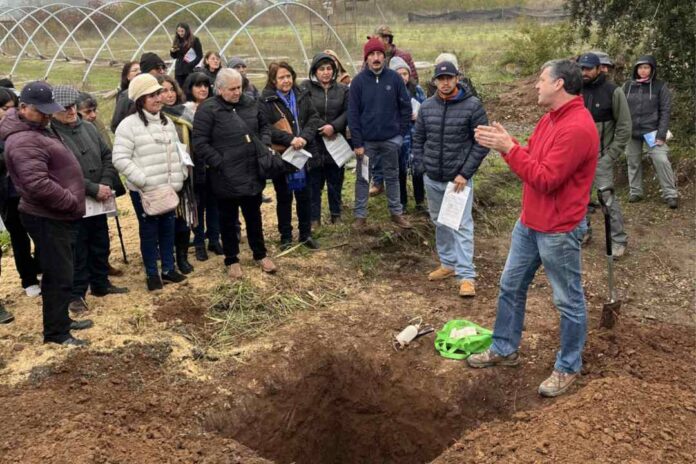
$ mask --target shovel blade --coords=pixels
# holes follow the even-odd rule
[[[602,313],[600,321],[600,328],[612,329],[615,325],[619,318],[621,305],[621,300],[609,302],[603,305]]]

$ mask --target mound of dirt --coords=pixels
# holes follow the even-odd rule
[[[525,132],[531,130],[544,113],[544,110],[538,106],[538,94],[534,87],[537,77],[530,77],[530,78],[519,80],[509,84],[503,84],[501,92],[497,96],[485,101],[485,107],[490,121],[497,121],[504,125],[510,132]]]
[[[158,303],[153,315],[154,319],[160,322],[175,323],[173,324],[182,323],[188,325],[199,326],[203,325],[205,321],[206,307],[205,299],[187,294],[185,295],[175,295],[164,300]]]

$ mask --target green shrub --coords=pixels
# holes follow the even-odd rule
[[[517,75],[530,75],[538,72],[541,66],[548,60],[568,57],[572,55],[571,48],[575,40],[571,29],[567,23],[549,25],[527,22],[522,22],[518,34],[506,36],[510,45],[501,58],[500,64]]]

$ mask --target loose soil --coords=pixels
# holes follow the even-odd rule
[[[1,298],[17,318],[13,324],[0,326],[0,462],[17,463],[271,463],[308,463],[617,462],[696,462],[696,321],[694,303],[695,209],[692,164],[679,165],[681,208],[670,211],[659,199],[654,180],[646,175],[647,200],[632,205],[622,201],[629,237],[629,253],[616,264],[617,285],[623,304],[620,322],[612,331],[596,328],[607,291],[601,215],[593,214],[594,239],[583,252],[583,276],[589,315],[589,328],[582,375],[566,396],[542,400],[535,390],[551,371],[558,345],[558,317],[545,276],[540,271],[530,289],[521,352],[522,364],[517,368],[471,370],[462,362],[440,358],[433,348],[433,334],[422,337],[400,352],[393,349],[391,339],[416,315],[437,328],[452,318],[467,318],[489,328],[494,323],[498,282],[509,248],[509,228],[498,233],[479,227],[476,239],[477,297],[459,299],[455,281],[428,282],[426,274],[438,264],[432,246],[432,230],[425,217],[411,214],[417,230],[403,233],[373,218],[371,231],[358,237],[345,225],[325,226],[317,234],[325,249],[317,252],[298,250],[276,260],[281,269],[276,276],[262,275],[244,244],[241,256],[246,282],[262,296],[288,295],[305,303],[282,319],[220,342],[220,324],[208,311],[226,277],[221,257],[212,255],[207,262],[192,261],[196,269],[183,285],[168,286],[157,295],[147,293],[139,253],[136,221],[127,200],[119,200],[130,265],[122,264],[114,229],[112,262],[127,273],[113,283],[130,287],[131,294],[87,299],[95,327],[78,335],[93,342],[86,350],[41,345],[40,301],[23,296],[10,254],[3,256]],[[270,252],[277,255],[274,204],[262,206]],[[490,206],[481,198],[474,216],[504,214],[509,205]],[[371,218],[376,216],[374,205],[385,199],[371,199]]]

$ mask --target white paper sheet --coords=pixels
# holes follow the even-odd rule
[[[459,229],[464,213],[471,189],[468,185],[459,193],[454,192],[455,184],[450,181],[447,185],[443,198],[437,220],[438,223],[455,230]]]
[[[415,98],[411,98],[412,111],[413,115],[417,116],[421,105]]]
[[[189,63],[194,62],[195,59],[196,61],[197,55],[193,48],[190,48],[186,54],[184,55],[183,60],[184,62]]]
[[[193,168],[194,164],[188,152],[188,149],[186,145],[180,142],[176,142],[177,152],[179,155],[181,162],[184,166],[189,166]]]
[[[85,218],[90,217],[116,212],[116,204],[114,195],[104,202],[97,201],[91,197],[87,196],[85,201],[86,211],[84,216]]]
[[[2,220],[1,216],[0,219],[0,232],[2,232],[6,231],[6,227]]]
[[[363,155],[361,162],[361,175],[363,179],[369,182],[370,179],[369,174],[370,170],[369,169],[369,165],[370,163],[369,158],[367,155]]]
[[[312,155],[304,149],[299,150],[295,150],[291,145],[282,155],[282,159],[289,163],[293,165],[298,169],[302,169],[307,161]]]
[[[350,146],[341,134],[337,134],[332,140],[326,137],[322,137],[327,150],[339,167],[344,166],[347,161],[351,159],[354,153]]]

